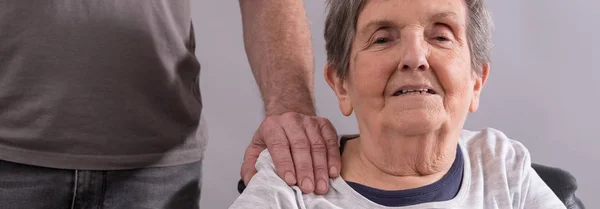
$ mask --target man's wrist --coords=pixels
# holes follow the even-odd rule
[[[316,112],[313,102],[309,103],[303,102],[306,104],[287,104],[289,105],[283,104],[277,104],[267,105],[265,109],[266,115],[267,116],[277,115],[281,115],[288,112],[293,112],[302,114],[310,116],[316,116]]]

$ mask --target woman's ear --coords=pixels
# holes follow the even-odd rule
[[[325,67],[324,73],[325,79],[336,95],[338,99],[339,107],[343,115],[347,116],[351,115],[353,110],[352,106],[348,92],[346,83],[342,79],[338,77],[337,71],[337,67],[335,65],[328,63]]]
[[[476,112],[479,106],[481,92],[487,80],[489,73],[490,68],[489,63],[488,63],[481,65],[481,72],[482,72],[480,76],[476,75],[474,75],[476,80],[475,79],[475,84],[473,90],[473,97],[470,104],[469,111],[472,112]]]

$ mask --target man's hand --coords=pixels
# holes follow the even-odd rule
[[[245,48],[253,74],[258,84],[265,107],[265,112],[267,116],[258,129],[246,151],[241,174],[246,185],[256,172],[255,164],[260,153],[267,147],[270,152],[275,163],[276,173],[290,185],[299,185],[303,192],[309,193],[314,191],[318,194],[324,194],[328,189],[328,177],[338,177],[341,167],[341,163],[336,133],[332,125],[327,119],[314,116],[316,111],[314,107],[313,86],[314,59],[312,53],[311,33],[302,0],[240,0]]]
[[[304,193],[310,193],[314,191],[317,194],[325,194],[328,190],[329,178],[334,178],[339,175],[341,168],[341,160],[336,132],[333,126],[327,119],[315,116],[309,116],[293,112],[288,112],[281,115],[275,115],[267,116],[258,129],[253,138],[245,153],[241,174],[244,182],[247,185],[251,178],[256,172],[255,165],[260,153],[267,147],[274,162],[277,174],[289,185],[299,185],[301,189]]]

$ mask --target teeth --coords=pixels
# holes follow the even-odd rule
[[[424,93],[428,91],[427,89],[418,89],[414,90],[402,90],[401,93],[405,94],[403,93],[417,92]]]
[[[402,90],[396,93],[395,96],[402,94],[412,93],[416,93],[421,94],[427,93],[430,91],[427,89],[413,89],[411,90]]]

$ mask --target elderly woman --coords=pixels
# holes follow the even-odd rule
[[[462,130],[468,113],[478,109],[481,92],[489,73],[491,38],[491,18],[482,0],[329,0],[325,35],[328,63],[325,69],[326,80],[337,96],[341,112],[348,117],[354,112],[359,125],[360,135],[353,138],[343,138],[341,145],[343,166],[341,176],[329,182],[330,190],[325,195],[303,194],[298,187],[287,185],[275,172],[274,166],[267,150],[261,155],[256,166],[258,171],[245,190],[230,208],[461,208],[529,208],[566,208],[532,168],[529,153],[521,143],[510,139],[498,130],[488,129],[477,132]]]

